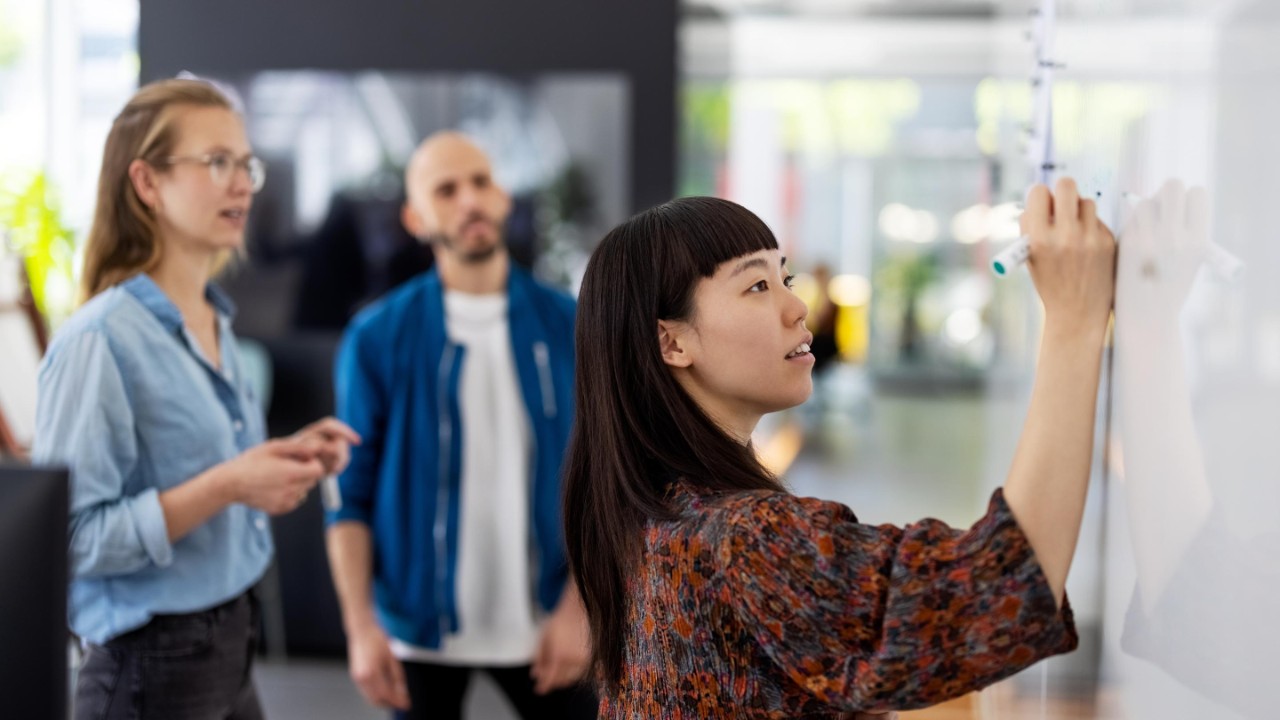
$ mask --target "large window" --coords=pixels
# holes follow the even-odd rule
[[[0,232],[4,233],[8,249],[26,253],[36,296],[48,318],[56,322],[68,313],[74,300],[71,269],[74,262],[71,238],[86,229],[92,210],[103,145],[111,120],[136,87],[137,67],[136,40],[138,9],[137,0],[0,0],[0,139]]]

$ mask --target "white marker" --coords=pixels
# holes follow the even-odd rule
[[[996,255],[992,261],[992,269],[997,276],[1004,277],[1026,261],[1029,257],[1030,252],[1029,245],[1029,237],[1021,236],[1009,246]]]
[[[1210,243],[1203,260],[1215,275],[1225,282],[1232,283],[1238,279],[1244,268],[1243,262],[1231,253],[1216,243]],[[998,277],[1005,277],[1029,259],[1029,238],[1022,236],[995,256],[992,260],[992,270]]]
[[[343,505],[336,475],[329,475],[320,480],[320,484],[322,504],[325,509],[329,511],[335,511],[341,509]]]

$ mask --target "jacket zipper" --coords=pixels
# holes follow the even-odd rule
[[[533,607],[541,608],[540,586],[541,582],[541,552],[537,507],[539,483],[538,460],[538,442],[536,428],[531,428],[534,434],[531,444],[531,486],[530,490],[531,502],[530,524],[532,540],[530,556],[533,598]],[[532,346],[539,375],[545,417],[549,419],[556,416],[555,390],[551,372],[547,342],[538,341]],[[547,613],[555,608],[542,608]]]
[[[529,512],[529,523],[531,540],[529,557],[530,561],[530,588],[532,602],[531,606],[535,611],[541,607],[540,598],[540,575],[541,553],[539,541],[537,505],[538,495],[538,445],[536,429],[531,427],[530,457]]]
[[[437,486],[437,509],[433,533],[436,550],[436,590],[441,644],[447,635],[448,617],[445,612],[447,605],[445,601],[446,586],[448,490],[453,428],[449,418],[448,383],[456,350],[453,344],[446,342],[438,374],[438,430],[441,449]]]
[[[546,343],[542,341],[534,342],[533,349],[539,375],[544,413],[547,418],[552,418],[556,416],[556,407],[554,395],[554,388],[549,361],[549,351]]]

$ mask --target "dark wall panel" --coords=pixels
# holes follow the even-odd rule
[[[670,199],[675,187],[676,38],[677,0],[464,0],[446,3],[421,0],[273,0],[264,3],[247,0],[142,0],[139,36],[142,81],[172,76],[184,70],[224,77],[267,69],[481,71],[523,76],[549,71],[618,72],[629,76],[632,93],[632,210],[638,210]]]

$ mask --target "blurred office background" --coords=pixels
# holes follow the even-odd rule
[[[249,254],[223,280],[243,309],[236,326],[259,370],[272,433],[287,433],[331,409],[331,354],[343,325],[362,305],[431,264],[430,254],[399,227],[403,163],[423,135],[450,126],[472,133],[495,159],[498,176],[517,199],[507,236],[517,260],[572,292],[596,239],[630,213],[677,195],[710,194],[736,199],[763,217],[776,232],[811,310],[810,325],[830,342],[809,404],[766,421],[757,443],[798,492],[844,501],[865,521],[905,523],[930,515],[964,527],[980,516],[1007,469],[1026,409],[1041,316],[1025,272],[998,281],[988,268],[993,254],[1018,235],[1018,204],[1035,173],[1027,161],[1027,128],[1036,121],[1032,32],[1041,2],[1029,0],[648,0],[642,3],[475,1],[453,5],[390,2],[224,2],[108,0],[0,0],[0,304],[0,410],[13,446],[30,443],[33,371],[43,339],[30,320],[54,328],[73,308],[77,250],[91,214],[101,148],[111,119],[139,83],[187,71],[220,82],[243,106],[255,151],[268,162],[268,181],[250,217]],[[1251,172],[1276,153],[1264,119],[1280,120],[1273,98],[1280,59],[1261,38],[1280,29],[1270,2],[1173,0],[1058,1],[1057,54],[1062,62],[1052,94],[1058,158],[1116,225],[1124,215],[1122,191],[1149,195],[1167,178],[1240,192],[1217,198],[1216,239],[1257,269],[1234,289],[1206,280],[1193,296],[1185,354],[1201,384],[1186,391],[1198,403],[1209,466],[1223,478],[1217,505],[1257,537],[1276,537],[1276,408],[1238,398],[1275,398],[1280,368],[1280,303],[1264,281],[1276,258],[1259,208],[1276,184]],[[1082,647],[977,695],[909,718],[1108,718],[1256,716],[1255,686],[1187,679],[1197,671],[1124,646],[1137,574],[1130,547],[1123,458],[1109,383],[1103,389],[1088,513],[1069,587]],[[346,678],[341,628],[325,559],[318,497],[274,522],[279,554],[260,686],[272,719],[374,717]],[[481,681],[471,717],[508,718],[498,694]],[[1207,399],[1222,378],[1235,378],[1231,405]],[[1244,438],[1229,432],[1234,411],[1243,406]],[[1195,655],[1190,639],[1161,651]],[[1274,637],[1274,619],[1260,619],[1263,637]],[[1226,579],[1220,592],[1246,592]]]

